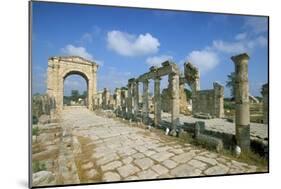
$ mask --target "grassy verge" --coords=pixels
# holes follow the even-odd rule
[[[45,163],[38,161],[36,161],[32,163],[32,167],[33,173],[36,173],[37,172],[46,170],[46,166]]]

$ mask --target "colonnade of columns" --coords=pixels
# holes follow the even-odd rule
[[[153,122],[155,126],[161,126],[161,113],[162,109],[161,104],[161,76],[168,75],[169,79],[169,84],[171,92],[171,117],[172,129],[176,129],[177,125],[179,125],[179,116],[180,112],[179,99],[179,72],[177,72],[178,69],[175,63],[166,62],[161,68],[153,68],[153,74],[152,71],[146,73],[151,77],[147,77],[143,78],[141,75],[139,78],[132,78],[128,80],[128,86],[127,84],[128,89],[127,110],[127,117],[130,119],[134,119],[141,118],[145,124],[149,124],[149,109],[150,111],[149,104],[149,80],[154,80],[154,95],[153,99],[154,107],[154,118]],[[140,109],[139,96],[140,92],[139,91],[140,84],[141,82],[143,87],[142,96],[142,109]],[[176,68],[176,71],[167,71],[172,66]],[[157,74],[157,71],[162,71],[161,74]]]
[[[154,95],[153,99],[154,105],[154,119],[153,121],[155,126],[161,126],[161,76],[168,76],[170,95],[171,105],[170,109],[171,115],[171,128],[174,132],[179,124],[180,106],[180,77],[177,65],[169,61],[163,62],[161,68],[151,67],[150,71],[136,78],[132,78],[128,80],[127,90],[118,91],[122,98],[117,98],[122,107],[122,111],[125,111],[126,117],[129,119],[135,119],[140,118],[145,124],[149,124],[149,115],[150,111],[149,102],[149,84],[150,80],[154,80]],[[249,59],[248,54],[244,53],[231,57],[231,58],[235,65],[235,95],[234,93],[236,107],[235,108],[235,122],[236,134],[235,134],[237,145],[244,151],[250,150],[250,122],[249,99],[248,63]],[[262,93],[264,97],[265,111],[265,121],[267,121],[268,97],[268,85],[264,85]],[[139,91],[140,83],[142,83],[142,108],[140,108],[139,96],[140,92]],[[219,85],[213,88],[220,87]],[[198,82],[196,82],[196,88],[197,86]]]

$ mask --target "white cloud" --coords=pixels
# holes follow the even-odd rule
[[[223,52],[228,53],[241,53],[245,51],[246,51],[245,44],[242,42],[227,42],[220,40],[217,40],[213,41],[213,49]]]
[[[263,36],[258,36],[258,37],[254,39],[247,42],[247,44],[248,48],[252,49],[258,47],[266,47],[268,42],[267,38],[266,38]]]
[[[90,45],[93,41],[93,36],[89,33],[84,33],[80,39],[79,41],[81,44],[90,43]]]
[[[268,31],[268,19],[265,17],[247,17],[245,20],[245,22],[244,27],[249,29],[256,33],[260,33]]]
[[[235,36],[236,41],[231,41],[231,42],[220,40],[214,40],[211,46],[206,47],[202,50],[198,51],[192,51],[187,57],[188,60],[192,63],[198,66],[201,72],[206,72],[212,69],[219,64],[219,58],[217,58],[223,54],[227,54],[232,55],[247,52],[251,54],[255,49],[259,48],[263,48],[267,46],[268,42],[267,38],[262,35],[259,35],[255,37],[250,37],[245,33],[240,33]]]
[[[261,35],[254,38],[250,39],[245,38],[238,41],[230,42],[219,40],[217,40],[213,41],[213,44],[211,48],[210,49],[221,52],[226,53],[236,54],[246,52],[252,51],[256,48],[262,48],[267,46],[267,38]],[[236,36],[237,37],[239,34]]]
[[[99,65],[99,66],[103,66],[104,64],[105,63],[101,60],[98,60],[94,58],[93,58],[92,54],[89,53],[86,49],[87,48],[81,47],[77,47],[73,45],[69,44],[70,45],[67,45],[63,48],[61,49],[62,53],[63,53],[70,56],[79,56],[88,60],[93,61]]]
[[[161,63],[165,62],[164,61],[173,59],[173,57],[168,55],[162,55],[158,56],[148,57],[146,60],[146,64],[150,66],[161,66]]]
[[[160,45],[160,44],[157,38],[153,37],[150,33],[142,34],[141,34],[137,36],[123,32],[114,30],[107,33],[107,42],[108,48],[123,56],[136,56],[152,54],[157,53]]]
[[[246,38],[247,37],[247,33],[245,31],[244,33],[240,33],[235,36],[235,39],[238,40],[242,40]]]
[[[216,53],[208,50],[202,50],[200,51],[193,51],[187,56],[187,60],[191,62],[193,64],[198,67],[201,73],[204,73],[212,69],[217,65],[219,64],[219,59]]]
[[[62,52],[68,55],[75,56],[79,56],[89,60],[93,60],[93,56],[88,52],[87,51],[84,47],[75,47],[74,45],[68,44],[70,45],[66,45],[63,49],[62,47]]]

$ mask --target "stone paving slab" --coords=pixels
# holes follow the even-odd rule
[[[202,149],[197,149],[197,147],[187,143],[180,143],[176,137],[165,136],[143,128],[133,126],[127,122],[121,120],[105,118],[94,113],[85,108],[76,108],[74,109],[68,108],[63,110],[62,115],[62,124],[69,128],[66,134],[64,143],[71,143],[74,136],[78,147],[74,156],[82,156],[88,159],[80,165],[75,163],[74,158],[70,159],[74,165],[76,164],[79,170],[83,170],[85,174],[79,175],[80,179],[86,178],[88,182],[93,182],[127,180],[132,180],[181,177],[224,174],[253,172],[257,170],[256,166],[240,162],[210,151]],[[71,175],[65,167],[61,167],[61,171],[64,171],[65,177]],[[63,144],[60,155],[66,147]],[[78,174],[77,175],[74,181],[77,182]],[[66,160],[62,160],[64,164]]]

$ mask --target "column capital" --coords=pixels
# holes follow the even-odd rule
[[[180,79],[180,74],[173,72],[172,71],[169,75],[169,76],[174,77],[179,77]]]
[[[135,82],[135,78],[130,78],[128,81],[128,83],[132,83]]]
[[[231,60],[235,63],[240,63],[244,61],[248,61],[250,57],[249,56],[247,53],[241,53],[243,54],[239,54],[231,57]]]

